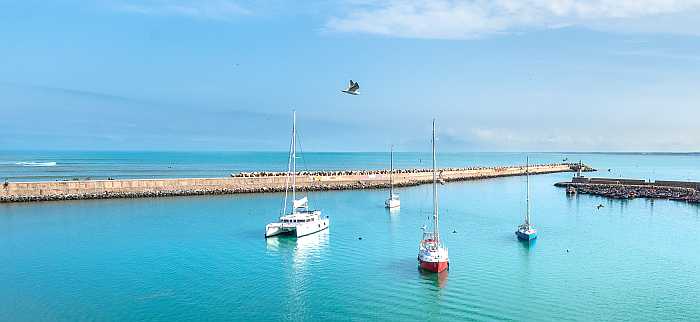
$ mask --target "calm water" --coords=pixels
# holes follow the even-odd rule
[[[515,177],[440,185],[443,234],[450,249],[451,271],[441,275],[419,273],[416,258],[421,226],[426,223],[431,207],[430,185],[400,189],[403,207],[397,212],[389,212],[382,207],[386,192],[379,190],[310,193],[311,204],[331,217],[331,230],[299,239],[263,239],[264,225],[277,217],[281,203],[281,194],[40,203],[0,205],[0,321],[114,321],[137,320],[163,321],[184,320],[356,320],[449,321],[460,320],[694,320],[700,315],[700,207],[672,201],[650,200],[613,201],[591,196],[568,197],[551,183],[569,178],[571,174],[556,174],[531,177],[533,220],[540,232],[539,240],[529,247],[517,241],[513,232],[521,220],[524,207],[524,177]],[[699,156],[575,155],[603,170],[599,175],[644,177],[653,175],[666,179],[698,179]],[[520,159],[519,154],[483,154],[478,158],[495,163]],[[377,157],[361,156],[379,164]],[[606,207],[596,211],[594,206],[602,203]],[[351,167],[363,168],[359,160]],[[539,157],[561,158],[557,154]]]

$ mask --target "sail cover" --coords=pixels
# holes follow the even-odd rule
[[[303,198],[296,200],[293,201],[293,203],[294,209],[305,208],[309,207],[308,206],[308,201],[307,197],[303,197]]]

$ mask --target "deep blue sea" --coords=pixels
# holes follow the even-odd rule
[[[572,173],[531,176],[532,219],[539,231],[539,239],[531,246],[517,241],[514,232],[525,210],[525,177],[512,177],[439,185],[443,235],[450,250],[451,271],[438,275],[418,271],[416,258],[421,225],[427,223],[431,208],[431,186],[399,188],[403,207],[391,213],[382,207],[387,190],[309,192],[310,205],[331,217],[330,230],[298,239],[263,238],[264,226],[279,215],[282,193],[140,199],[0,204],[0,321],[421,321],[492,320],[587,321],[614,320],[639,321],[698,320],[700,309],[700,206],[675,201],[638,199],[623,201],[585,195],[569,197],[552,183],[569,179]],[[287,153],[0,152],[0,177],[13,181],[87,178],[224,176],[237,171],[285,169]],[[583,161],[601,170],[589,176],[599,176],[700,181],[700,155],[530,153],[531,162]],[[308,153],[303,158],[307,169],[358,169],[387,167],[386,153]],[[524,164],[523,153],[440,153],[440,166]],[[399,153],[396,160],[400,167],[428,167],[429,154]]]
[[[234,173],[245,171],[287,171],[288,152],[89,152],[51,151],[0,151],[0,180],[19,181],[48,181],[72,179],[141,178],[202,177],[224,177]],[[595,176],[620,177],[630,177],[652,179],[700,180],[700,154],[592,154],[570,153],[527,153],[532,163],[577,162],[581,160],[601,170]],[[304,170],[375,169],[384,169],[389,167],[389,153],[314,152],[301,154],[297,165]],[[524,164],[526,155],[522,153],[438,153],[438,167],[490,166]],[[427,168],[431,166],[431,156],[429,152],[395,152],[395,168]]]

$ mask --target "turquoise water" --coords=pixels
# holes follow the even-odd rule
[[[451,321],[458,320],[694,320],[700,315],[700,207],[679,202],[642,199],[619,201],[583,195],[570,198],[552,183],[570,178],[570,173],[531,176],[532,217],[540,236],[531,247],[517,241],[513,232],[523,217],[525,186],[522,176],[440,185],[443,235],[450,250],[451,270],[443,275],[419,273],[416,260],[420,229],[432,210],[430,185],[398,189],[403,203],[399,212],[388,212],[383,206],[386,190],[310,192],[310,203],[331,217],[331,230],[299,239],[263,239],[264,225],[275,219],[281,206],[281,194],[261,194],[125,200],[0,204],[0,321],[110,321],[143,320],[155,321],[354,320]],[[601,175],[658,175],[660,179],[698,179],[698,156],[586,155],[581,159],[605,170]],[[518,158],[517,154],[493,157],[492,162]],[[602,203],[605,207],[596,211],[595,206]]]

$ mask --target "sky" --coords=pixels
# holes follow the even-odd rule
[[[401,0],[255,1],[233,0],[195,0],[0,1],[0,150],[287,150],[293,109],[297,111],[299,132],[305,151],[385,151],[393,143],[398,151],[429,150],[431,118],[437,118],[440,149],[451,151],[652,151],[675,152],[700,151],[700,0]],[[360,83],[360,95],[353,96],[341,93],[350,78]]]

